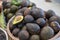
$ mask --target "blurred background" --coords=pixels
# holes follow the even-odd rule
[[[60,0],[50,0],[53,2],[46,2],[46,0],[29,0],[33,2],[37,5],[37,7],[44,9],[43,10],[53,9],[51,10],[53,10],[57,13],[56,14],[60,16]]]

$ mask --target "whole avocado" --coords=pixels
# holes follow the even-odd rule
[[[47,40],[53,37],[54,35],[54,30],[49,26],[45,26],[41,31],[40,35],[42,40]]]
[[[54,11],[52,10],[48,10],[46,13],[46,18],[49,19],[51,17],[56,15]]]
[[[51,16],[53,17],[49,18],[49,22],[57,21],[60,25],[60,17],[58,16]]]
[[[18,6],[14,5],[12,5],[10,9],[11,14],[12,13],[14,13],[18,10]]]
[[[43,18],[38,18],[36,21],[37,24],[41,26],[41,28],[45,26],[46,24],[46,20]]]
[[[26,24],[27,30],[28,30],[30,34],[39,34],[40,30],[40,26],[38,24],[32,23],[28,23]]]
[[[30,39],[31,40],[40,40],[40,39],[39,35],[32,35]]]
[[[28,40],[29,36],[29,33],[25,30],[21,30],[18,34],[19,39],[22,40]]]
[[[30,15],[28,15],[24,17],[24,21],[27,23],[35,21],[34,20],[34,18]]]
[[[59,32],[60,28],[60,26],[58,22],[54,21],[50,23],[50,25],[54,30],[55,32]]]
[[[45,16],[45,14],[43,10],[38,8],[32,8],[31,13],[32,16],[36,19],[40,18],[44,18]]]

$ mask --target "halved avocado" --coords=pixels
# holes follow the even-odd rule
[[[23,16],[19,15],[15,17],[12,23],[15,24],[19,23],[23,20]]]

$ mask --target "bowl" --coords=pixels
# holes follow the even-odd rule
[[[9,36],[10,36],[12,40],[18,40],[20,39],[14,36],[13,35],[10,31],[9,29],[9,25],[12,20],[13,20],[15,16],[13,16],[9,21],[7,25],[7,32]],[[60,36],[60,31],[52,38],[48,40],[54,40]],[[7,2],[11,2],[11,0],[7,0]],[[32,1],[33,1],[34,0],[32,0]],[[40,7],[39,6],[39,8],[40,8]]]
[[[8,35],[6,31],[0,27],[0,30],[4,32],[6,37],[6,40],[8,40]]]
[[[20,39],[14,36],[13,35],[10,31],[9,29],[9,25],[14,18],[16,16],[13,16],[9,21],[7,25],[7,31],[12,40],[18,40]],[[52,38],[48,40],[54,40],[58,38],[59,36],[60,38],[60,31]]]

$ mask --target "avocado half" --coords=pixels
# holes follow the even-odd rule
[[[15,17],[12,23],[15,24],[19,23],[23,20],[23,16],[21,15],[19,15]]]

